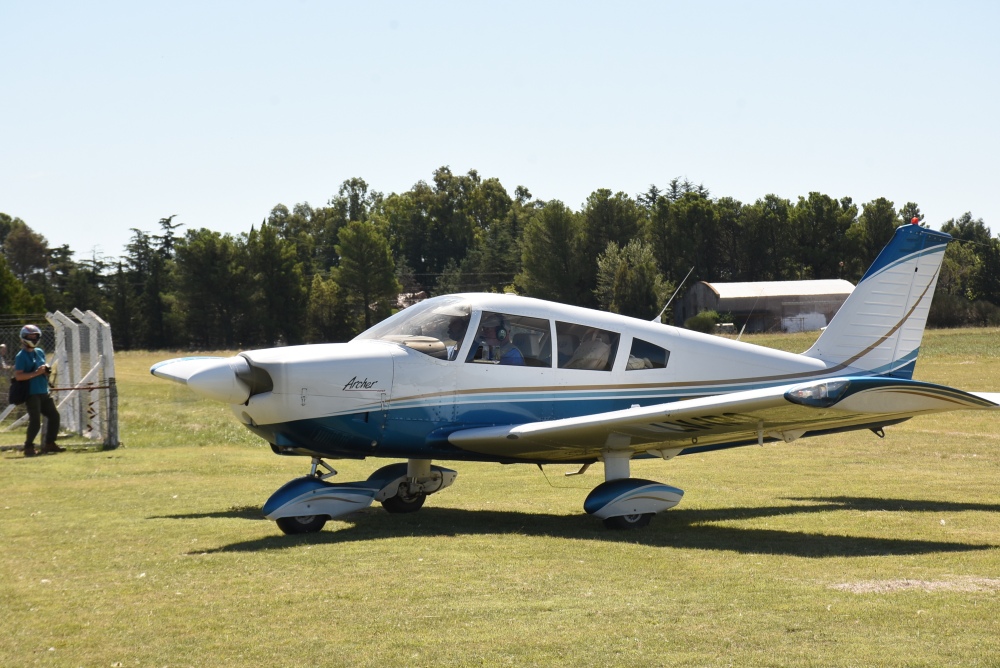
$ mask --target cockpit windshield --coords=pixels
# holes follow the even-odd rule
[[[454,359],[468,329],[471,316],[471,306],[464,298],[451,296],[443,296],[427,300],[403,310],[359,335],[355,340],[371,339],[388,341],[400,344],[439,359]]]

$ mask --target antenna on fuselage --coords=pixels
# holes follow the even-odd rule
[[[750,312],[742,327],[736,339],[739,342],[749,322],[749,320],[752,316],[756,308],[758,302],[764,291],[762,286],[760,292],[755,300]]]
[[[662,324],[662,317],[679,291],[683,286],[687,279],[694,270],[694,265],[692,267],[678,286],[666,304],[661,311],[651,322],[657,322]]]

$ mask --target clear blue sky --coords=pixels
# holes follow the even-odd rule
[[[383,193],[404,191],[442,165],[500,179],[509,192],[524,184],[537,199],[560,199],[576,210],[597,187],[636,194],[680,176],[748,203],[770,193],[794,199],[813,190],[862,203],[878,197],[918,202],[932,227],[968,211],[1000,233],[1000,190],[995,159],[1000,151],[1000,3],[996,2],[558,2],[28,2],[0,0],[0,211],[22,218],[53,245],[69,244],[79,257],[120,255],[134,228],[155,232],[159,218],[177,213],[176,223],[237,234],[262,221],[276,203],[325,205],[345,179],[358,176]]]

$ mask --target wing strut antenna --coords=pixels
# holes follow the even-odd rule
[[[681,288],[682,288],[687,279],[694,270],[694,265],[685,276],[661,311],[652,321],[653,322],[662,323],[662,317],[665,313]]]

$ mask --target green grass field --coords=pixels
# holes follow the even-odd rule
[[[117,356],[123,448],[107,452],[84,449],[28,460],[10,451],[0,461],[3,501],[0,516],[0,609],[4,613],[0,666],[946,666],[1000,665],[1000,413],[973,412],[921,418],[888,429],[884,440],[863,432],[633,464],[633,475],[664,481],[687,490],[683,502],[638,532],[611,532],[581,511],[584,498],[604,477],[600,465],[579,478],[562,477],[569,468],[443,463],[459,471],[458,480],[414,515],[389,515],[376,505],[348,521],[331,521],[321,533],[289,538],[260,516],[259,506],[279,485],[308,471],[305,458],[281,458],[234,421],[226,408],[196,399],[186,388],[150,377],[148,365],[171,354],[124,353]],[[1000,390],[1000,330],[928,331],[916,377],[972,390]],[[812,335],[749,337],[749,341],[801,352]],[[342,480],[363,479],[384,461],[336,462]]]

